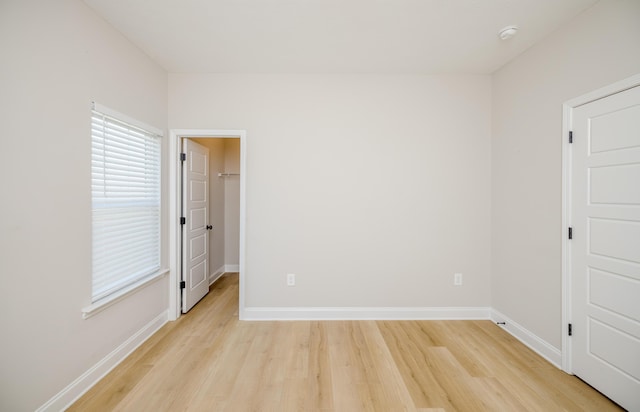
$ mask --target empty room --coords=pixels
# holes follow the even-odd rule
[[[170,411],[640,411],[640,0],[156,0],[0,0],[0,115],[4,156],[1,165],[0,272],[3,283],[0,352],[0,411]]]

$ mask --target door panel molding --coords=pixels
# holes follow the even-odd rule
[[[567,229],[570,225],[571,191],[570,175],[572,166],[572,162],[569,138],[569,134],[572,130],[572,115],[574,109],[586,104],[624,91],[640,85],[640,74],[638,74],[572,99],[563,104],[562,137],[562,215],[560,232],[562,249],[562,326],[561,334],[562,338],[562,369],[568,373],[573,373],[571,361],[571,346],[567,331],[571,318],[571,264],[570,260],[571,244],[567,236]]]
[[[182,153],[185,153],[185,160],[182,169],[182,183],[181,187],[182,207],[182,215],[186,217],[186,225],[182,225],[182,270],[181,279],[184,283],[182,288],[182,312],[186,313],[200,300],[208,293],[207,273],[209,262],[208,243],[209,233],[207,229],[209,205],[209,148],[199,144],[187,137],[182,142]]]
[[[626,296],[636,290],[635,270],[619,270],[629,265],[640,267],[640,256],[636,246],[640,237],[640,204],[636,186],[638,175],[636,167],[640,162],[640,142],[635,131],[639,130],[638,116],[628,116],[630,108],[637,115],[640,99],[640,74],[569,101],[563,105],[562,202],[562,369],[568,373],[576,374],[626,408],[634,409],[640,406],[637,398],[639,369],[636,361],[640,323],[635,306],[637,301],[633,296]],[[632,281],[632,285],[625,284],[625,280]]]

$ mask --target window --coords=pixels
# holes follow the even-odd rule
[[[161,133],[112,111],[94,103],[91,123],[92,169],[92,302],[94,303],[157,274],[161,264],[161,186],[160,182],[161,144]]]

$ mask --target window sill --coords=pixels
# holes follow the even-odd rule
[[[161,269],[160,271],[153,275],[129,286],[97,302],[85,307],[81,309],[83,319],[87,319],[93,316],[116,303],[128,296],[149,285],[164,277],[165,275],[169,273],[169,269]]]

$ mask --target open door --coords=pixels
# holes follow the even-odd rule
[[[571,177],[570,224],[572,228],[571,245],[571,336],[572,372],[628,410],[640,411],[640,85],[628,90],[576,107],[572,114],[573,140],[571,147],[572,164]]]
[[[209,149],[188,139],[183,139],[183,149],[184,157],[182,171],[182,216],[186,219],[182,221],[182,311],[184,314],[209,292],[208,274],[209,268],[208,252],[209,248],[209,231],[212,227],[208,225],[209,209]]]

